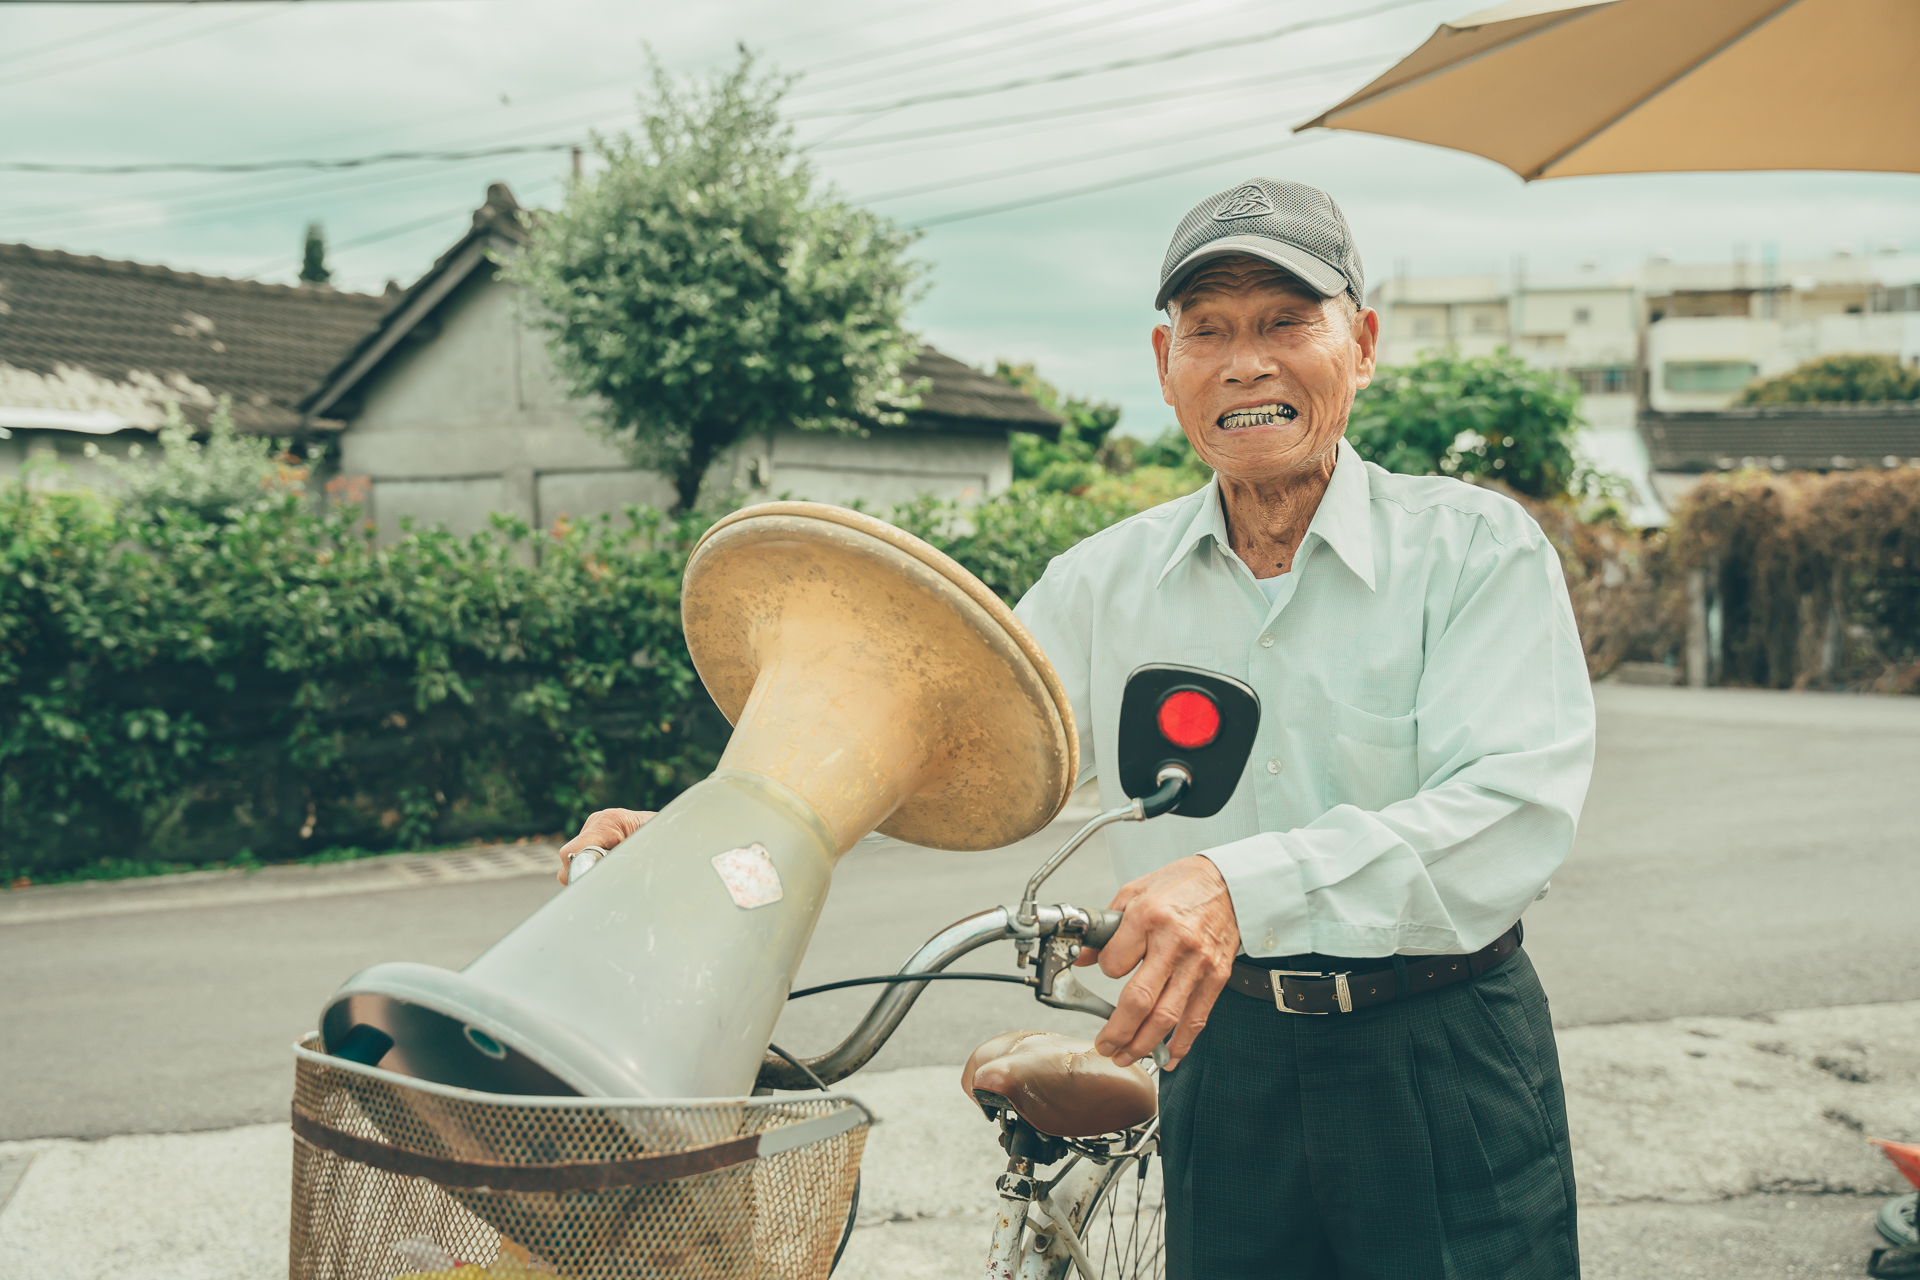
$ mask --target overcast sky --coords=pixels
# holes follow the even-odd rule
[[[218,4],[0,3],[0,160],[108,164],[361,156],[385,151],[572,142],[628,122],[649,44],[671,70],[688,74],[726,65],[741,40],[801,78],[788,105],[823,174],[849,194],[927,232],[917,249],[932,286],[913,321],[934,345],[973,364],[1030,359],[1065,389],[1122,403],[1124,429],[1150,437],[1165,425],[1146,342],[1158,265],[1176,221],[1198,199],[1258,173],[1331,190],[1354,226],[1370,277],[1512,271],[1628,270],[1659,251],[1702,262],[1773,250],[1786,259],[1920,245],[1920,176],[1792,173],[1580,178],[1529,185],[1478,157],[1358,134],[1289,131],[1419,44],[1438,23],[1474,9],[1473,0],[891,0],[702,0],[264,0]],[[556,202],[569,164],[565,150],[440,163],[385,164],[331,173],[78,176],[0,173],[0,239],[216,274],[292,281],[304,224],[324,223],[339,287],[368,290],[416,278],[459,233],[490,180],[506,180],[526,205]],[[1127,69],[1092,69],[1222,40],[1229,47]],[[1263,40],[1277,28],[1333,17],[1343,21]],[[998,209],[1106,183],[1108,190]]]

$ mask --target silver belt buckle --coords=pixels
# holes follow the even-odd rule
[[[1287,1007],[1284,1001],[1284,978],[1291,976],[1319,979],[1333,978],[1335,982],[1335,994],[1340,1013],[1349,1013],[1353,1009],[1348,972],[1306,971],[1290,971],[1270,970],[1270,979],[1276,1006],[1281,1012],[1303,1016],[1326,1016],[1330,1011],[1295,1010]]]

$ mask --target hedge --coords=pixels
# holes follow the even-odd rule
[[[659,806],[714,767],[727,731],[693,672],[679,628],[679,586],[686,555],[712,517],[673,520],[643,508],[538,534],[504,517],[470,538],[417,530],[382,548],[352,508],[317,514],[293,491],[216,516],[0,486],[0,875],[40,879],[153,861],[187,864],[310,857],[334,848],[393,849],[566,830],[596,806]],[[1684,574],[1709,571],[1723,611],[1724,677],[1730,683],[1920,690],[1920,470],[1825,477],[1746,475],[1703,481],[1668,536],[1578,518],[1572,502],[1521,498],[1559,548],[1594,676],[1630,658],[1678,661],[1685,631]],[[1050,558],[1161,494],[1099,488],[1075,495],[1023,487],[967,510],[927,499],[896,510],[894,520],[942,547],[1011,603],[1036,580]]]
[[[728,731],[694,674],[679,627],[679,587],[687,553],[713,516],[672,519],[643,508],[538,534],[503,516],[471,538],[417,529],[383,548],[354,508],[316,513],[295,488],[240,505],[109,502],[85,493],[37,492],[18,484],[0,488],[0,876],[36,880],[141,869],[142,864],[243,864],[565,831],[597,806],[659,806],[714,767]],[[899,509],[893,518],[956,557],[1012,603],[1057,553],[1135,509],[1127,495],[1080,496],[1023,489],[968,509],[927,499]]]
[[[561,830],[596,806],[659,804],[712,769],[726,730],[698,682],[679,633],[679,581],[687,550],[704,525],[643,511],[538,535],[504,518],[470,539],[419,531],[381,548],[355,510],[315,513],[292,491],[221,520],[177,510],[136,521],[85,493],[36,493],[19,484],[0,488],[0,874],[41,878],[109,862],[287,859],[336,847],[397,848]]]
[[[1693,489],[1675,522],[1669,553],[1677,571],[1699,571],[1720,613],[1720,682],[1752,686],[1849,688],[1898,693],[1920,692],[1920,469],[1904,468],[1819,474],[1747,471],[1706,478]]]

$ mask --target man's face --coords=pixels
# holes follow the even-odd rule
[[[1252,482],[1285,481],[1322,467],[1346,428],[1354,394],[1372,380],[1378,318],[1371,309],[1354,316],[1340,298],[1322,299],[1288,275],[1257,259],[1234,257],[1204,266],[1179,302],[1169,306],[1169,324],[1156,327],[1152,336],[1163,394],[1200,459],[1224,477]]]

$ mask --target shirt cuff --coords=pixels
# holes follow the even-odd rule
[[[1228,887],[1236,917],[1243,954],[1259,957],[1311,953],[1306,900],[1299,863],[1289,854],[1279,833],[1263,833],[1201,852],[1214,863]]]

